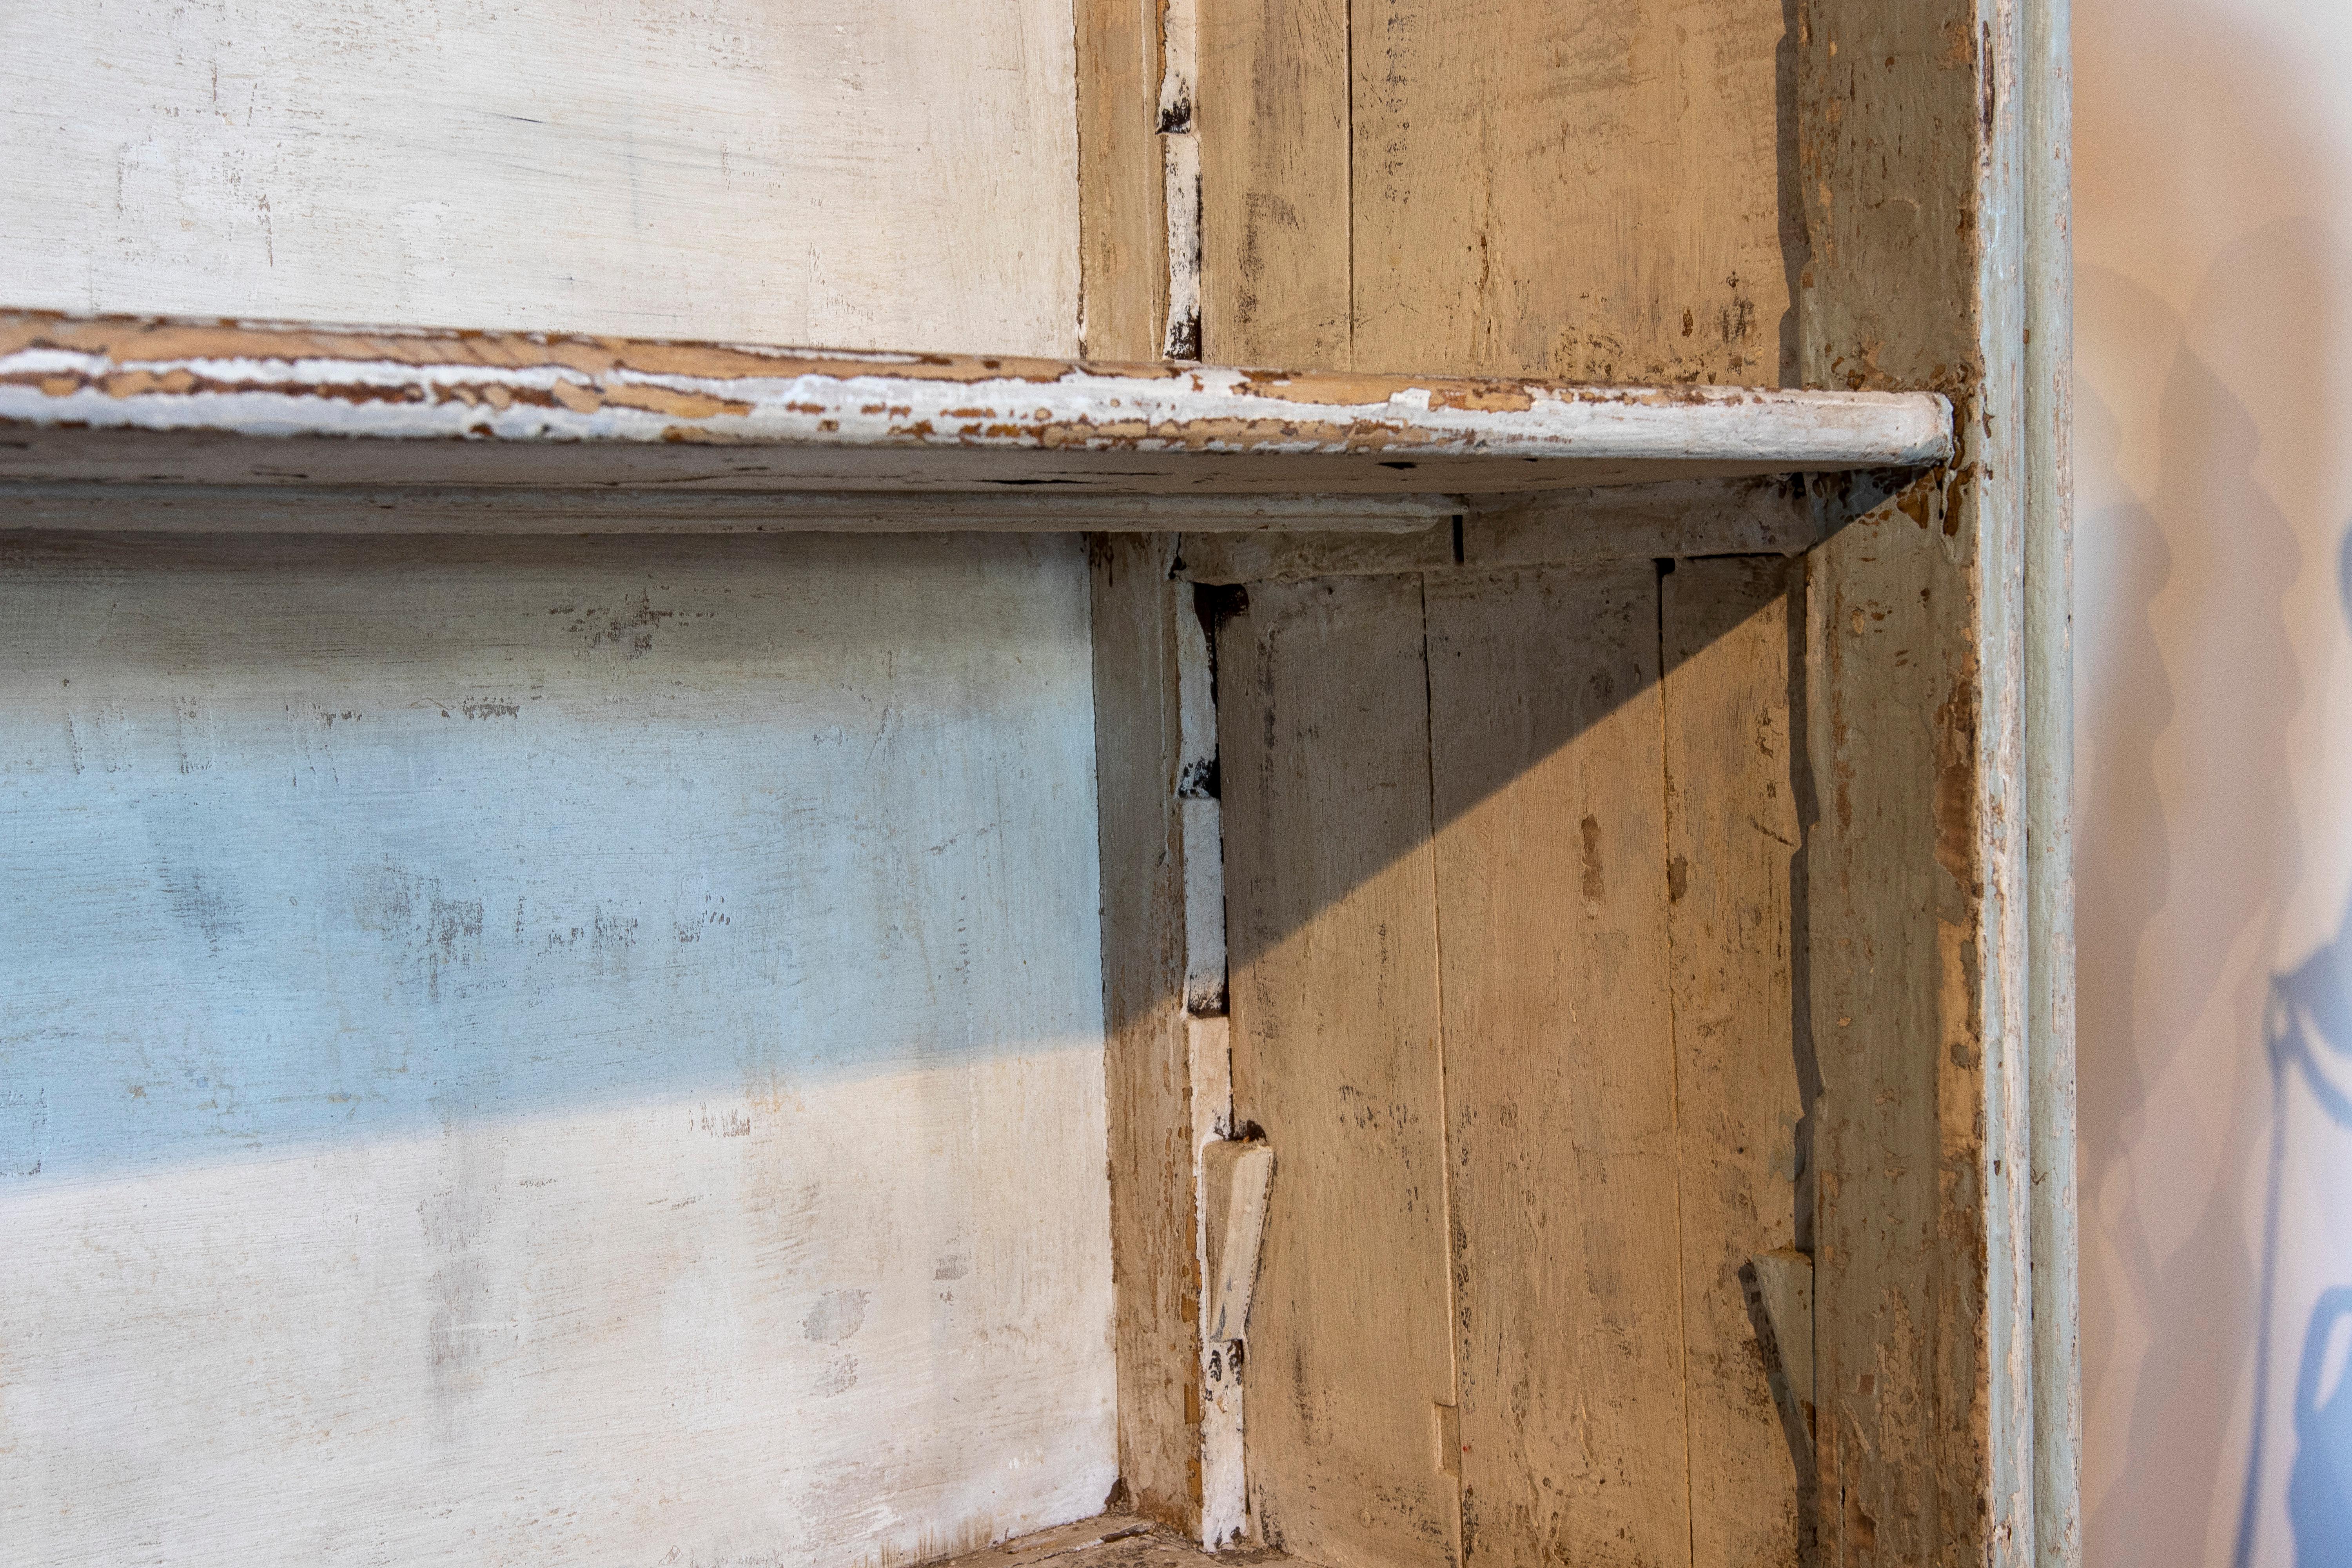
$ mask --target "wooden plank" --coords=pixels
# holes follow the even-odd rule
[[[1125,493],[1096,489],[1071,494],[1024,485],[988,490],[875,490],[853,491],[473,487],[0,483],[0,528],[112,532],[208,532],[572,534],[604,533],[1007,531],[1344,531],[1353,538],[1368,531],[1425,530],[1444,523],[1459,503],[1449,496],[1289,493]]]
[[[1172,539],[1158,536],[1097,536],[1091,547],[1097,750],[1115,1329],[1119,1398],[1119,1472],[1130,1510],[1190,1533],[1199,1526],[1201,1358],[1192,1066],[1182,1005],[1185,973],[1183,820],[1177,794],[1181,740],[1175,616],[1191,608],[1168,579]]]
[[[142,1],[125,9],[0,13],[0,98],[18,110],[0,121],[0,157],[16,174],[0,189],[0,268],[13,306],[561,330],[1062,354],[1076,353],[1080,230],[1069,0],[947,0],[917,7],[785,3],[650,9],[625,0],[526,0],[495,6],[415,0],[391,18],[368,0],[272,0],[192,13]]]
[[[1364,368],[1427,364],[1485,372],[1559,373],[1597,381],[1717,382],[1777,385],[1796,368],[1782,341],[1801,237],[1781,224],[1780,49],[1794,46],[1781,0],[1725,0],[1697,7],[1665,0],[1609,0],[1576,6],[1504,3],[1468,7],[1413,0],[1360,0],[1353,9],[1355,363]]]
[[[1816,1232],[1817,1384],[1824,1558],[1833,1562],[2028,1563],[2034,1552],[2024,837],[2029,810],[2021,768],[2024,248],[2018,72],[2020,6],[1959,0],[1892,8],[1871,0],[1812,0],[1801,47],[1800,158],[1813,254],[1800,302],[1807,384],[1948,388],[1963,410],[1949,480],[1847,527],[1808,560],[1810,747],[1821,808],[1806,869],[1812,1026],[1822,1078]]]
[[[1202,354],[1210,363],[1276,363],[1321,369],[1350,369],[1353,312],[1349,226],[1350,123],[1348,0],[1291,0],[1276,7],[1254,0],[1199,0],[1199,100],[1195,116],[1202,142]]]
[[[1460,1399],[1463,1563],[1520,1567],[1586,1562],[1688,1563],[1692,1542],[1687,1500],[1692,1434],[1685,1414],[1674,1039],[1670,1012],[1656,575],[1647,563],[1606,573],[1538,571],[1428,580],[1430,705],[1442,964]]]
[[[1684,563],[1662,579],[1668,925],[1672,947],[1673,1027],[1682,1166],[1683,1275],[1691,1453],[1706,1457],[1691,1466],[1692,1559],[1701,1568],[1795,1567],[1807,1557],[1811,1521],[1738,1278],[1752,1255],[1795,1247],[1803,1112],[1792,1004],[1792,874],[1802,832],[1790,719],[1791,641],[1803,631],[1789,594],[1802,568],[1777,559],[1738,558]]]
[[[1440,526],[1419,531],[1318,529],[1312,536],[1188,537],[1176,570],[1197,582],[1226,584],[1296,580],[1317,576],[1589,563],[1718,555],[1791,554],[1801,552],[1916,476],[1904,470],[1812,478],[1801,485],[1790,476],[1738,479],[1684,480],[1645,485],[1455,498],[1460,535]]]
[[[1252,589],[1247,612],[1224,621],[1218,640],[1236,1118],[1261,1127],[1277,1162],[1250,1327],[1247,1466],[1254,1520],[1265,1544],[1334,1568],[1455,1563],[1457,1489],[1430,1452],[1433,1408],[1453,1404],[1436,947],[1420,587],[1410,578],[1351,578]]]
[[[1154,0],[1075,0],[1079,206],[1081,354],[1092,359],[1142,361],[1160,353],[1169,284],[1158,125],[1161,70],[1158,6]]]

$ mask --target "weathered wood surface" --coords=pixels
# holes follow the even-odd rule
[[[687,541],[15,542],[0,552],[0,666],[8,672],[0,798],[15,892],[0,908],[0,1101],[42,1108],[37,1168],[0,1182],[9,1287],[0,1293],[0,1555],[26,1563],[165,1560],[174,1564],[912,1560],[1097,1511],[1117,1474],[1087,576],[1075,540]]]
[[[1521,4],[1452,9],[1412,0],[1266,9],[1215,0],[1205,7],[1202,118],[1206,135],[1205,339],[1211,357],[1374,370],[1426,364],[1486,373],[1563,374],[1593,380],[1793,384],[1795,342],[1788,310],[1804,246],[1793,184],[1794,21],[1780,0],[1741,0],[1693,14],[1654,0],[1615,0],[1571,11]]]
[[[1119,1392],[1119,1471],[1132,1510],[1190,1533],[1201,1525],[1202,1284],[1196,1201],[1198,1158],[1193,1057],[1183,1006],[1187,962],[1185,889],[1188,846],[1178,785],[1183,754],[1176,617],[1190,614],[1191,587],[1169,583],[1173,540],[1161,536],[1097,538],[1091,543],[1095,717],[1099,774],[1103,987],[1106,1016],[1112,1244]]]
[[[1821,815],[1809,837],[1808,913],[1812,1026],[1822,1079],[1816,1251],[1817,1383],[1824,1557],[1831,1562],[2029,1563],[2034,1550],[2025,882],[2027,806],[2021,772],[2024,248],[2018,7],[1968,0],[1893,8],[1866,0],[1810,0],[1801,52],[1800,161],[1812,254],[1799,301],[1807,384],[1945,388],[1955,397],[1959,449],[1950,480],[1846,528],[1810,557],[1809,721]]]
[[[1587,1561],[1688,1562],[1693,1435],[1686,1404],[1674,1035],[1671,1009],[1655,572],[1647,563],[1603,573],[1529,572],[1428,580],[1430,763],[1439,826],[1435,843],[1459,1383],[1463,1563],[1518,1567]]]
[[[1601,381],[1783,384],[1782,334],[1793,273],[1781,224],[1777,52],[1792,26],[1781,0],[1723,0],[1696,8],[1663,0],[1607,0],[1574,6],[1512,3],[1465,8],[1417,0],[1365,0],[1352,7],[1352,364],[1363,370],[1417,364],[1486,373],[1558,374]]]
[[[1158,0],[1073,0],[1076,34],[1081,330],[1078,352],[1091,359],[1131,362],[1150,359],[1160,353],[1167,307],[1169,274],[1158,129],[1162,73]]]
[[[935,1564],[931,1568],[1036,1568],[1050,1563],[1054,1568],[1212,1568],[1215,1565],[1281,1564],[1287,1561],[1275,1553],[1256,1549],[1211,1554],[1184,1541],[1174,1539],[1149,1521],[1131,1514],[1110,1513],[1025,1536]]]
[[[485,485],[468,487],[160,484],[17,484],[0,481],[0,529],[114,532],[592,534],[614,533],[998,531],[1002,532],[1339,531],[1416,531],[1442,525],[1459,502],[1444,495],[1339,495],[1285,492],[1138,494],[1097,489],[1070,494],[1018,484],[986,491],[882,490],[832,492],[681,488],[577,489]]]
[[[1353,306],[1349,235],[1350,95],[1348,0],[1288,0],[1277,7],[1252,0],[1195,0],[1199,6],[1199,96],[1194,117],[1202,141],[1202,347],[1211,363],[1273,363],[1320,370],[1350,369]]]
[[[1808,495],[1787,477],[1761,479],[1705,480],[1544,492],[1521,496],[1469,495],[1454,499],[1459,528],[1347,530],[1338,511],[1311,537],[1228,538],[1210,533],[1184,540],[1176,569],[1195,583],[1238,584],[1406,572],[1487,572],[1498,567],[1589,564],[1727,554],[1797,553],[1844,521],[1843,508],[1829,495]]]
[[[1693,1562],[1704,1568],[1798,1567],[1811,1533],[1789,1445],[1747,1307],[1738,1272],[1752,1256],[1811,1241],[1811,1214],[1800,1233],[1797,1205],[1811,1203],[1792,990],[1793,871],[1804,826],[1790,715],[1790,678],[1804,626],[1791,601],[1802,563],[1751,558],[1685,562],[1662,578],[1665,809],[1664,874],[1672,957],[1672,1027],[1681,1173],[1683,1299],[1691,1454],[1707,1458],[1690,1466]]]
[[[1071,9],[1066,0],[959,0],[926,5],[646,7],[618,0],[492,6],[421,0],[389,12],[354,0],[256,0],[193,9],[138,0],[125,6],[8,9],[0,18],[0,156],[15,173],[0,190],[0,270],[14,307],[355,321],[1059,354],[1077,353],[1079,214]]]
[[[1353,578],[1258,588],[1219,634],[1220,710],[1233,979],[1234,1083],[1237,1121],[1258,1124],[1278,1160],[1250,1328],[1246,1453],[1254,1521],[1265,1544],[1336,1568],[1458,1563],[1457,1482],[1433,1462],[1433,1411],[1454,1403],[1444,1198],[1444,1106],[1420,584],[1411,578]]]
[[[1948,411],[1936,395],[1587,386],[1508,379],[1391,376],[789,349],[553,336],[243,326],[0,314],[0,480],[235,483],[662,485],[737,489],[967,489],[1051,479],[1112,490],[1519,490],[1724,474],[1922,465],[1947,455]]]

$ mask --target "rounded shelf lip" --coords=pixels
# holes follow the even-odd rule
[[[1940,394],[1710,386],[1609,386],[1523,378],[1416,375],[769,347],[541,333],[205,321],[0,311],[0,482],[591,484],[786,489],[941,489],[1053,485],[1130,494],[1235,491],[1492,492],[1785,472],[1934,467],[1953,453],[1951,405]]]

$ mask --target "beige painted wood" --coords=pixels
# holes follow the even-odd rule
[[[1765,479],[1703,480],[1512,495],[1473,495],[1457,498],[1445,523],[1459,519],[1460,531],[1434,523],[1413,531],[1329,529],[1252,538],[1228,537],[1229,530],[1188,536],[1179,552],[1177,571],[1196,582],[1221,584],[1299,580],[1317,576],[1603,563],[1728,554],[1796,553],[1843,520],[1833,491],[1819,483],[1809,496],[1785,477]]]
[[[1792,881],[1803,826],[1790,708],[1792,658],[1804,626],[1790,596],[1802,567],[1779,559],[1754,557],[1683,562],[1661,579],[1666,807],[1665,874],[1672,959],[1673,1034],[1682,1168],[1684,1321],[1688,1357],[1688,1411],[1691,1464],[1692,1560],[1706,1568],[1800,1563],[1811,1493],[1802,1493],[1738,1273],[1752,1255],[1796,1247],[1800,1182],[1801,1100],[1792,999]]]
[[[101,6],[10,6],[0,16],[0,159],[15,173],[0,190],[0,269],[13,307],[310,319],[1059,354],[1077,352],[1079,212],[1069,0],[969,0],[645,6],[625,0],[499,5],[420,0],[386,9],[357,0],[244,0],[205,6],[131,0]]]
[[[1090,548],[1100,858],[1112,1259],[1119,1404],[1119,1470],[1129,1509],[1188,1532],[1198,1530],[1201,1503],[1201,1269],[1197,1244],[1194,1067],[1182,1002],[1187,961],[1184,915],[1185,833],[1177,784],[1182,753],[1176,616],[1191,607],[1169,583],[1169,536],[1097,536]]]
[[[0,313],[0,481],[58,483],[691,485],[725,489],[966,489],[1052,480],[1119,492],[1356,489],[1399,494],[1926,463],[1948,450],[1948,412],[1936,397],[1703,389],[1604,388],[1507,380],[1350,375],[909,353],[870,353],[534,335],[239,326]]]
[[[1804,376],[1810,384],[1946,388],[1956,397],[1960,449],[1948,482],[1847,527],[1811,557],[1808,694],[1820,818],[1809,837],[1808,913],[1812,1027],[1822,1075],[1816,1275],[1819,1445],[1824,1558],[1900,1565],[1978,1559],[2008,1568],[2035,1557],[2032,1345],[2023,745],[2024,272],[2019,6],[1968,0],[1893,8],[1866,0],[1814,0],[1801,50],[1801,174],[1813,253],[1801,302]]]
[[[1574,6],[1515,2],[1465,8],[1424,0],[1357,0],[1352,15],[1354,361],[1362,369],[1425,364],[1492,373],[1560,374],[1598,381],[1783,384],[1783,321],[1795,268],[1782,248],[1777,50],[1793,25],[1780,0],[1720,0],[1696,6],[1659,0],[1600,0]]]
[[[1656,574],[1646,563],[1607,572],[1529,572],[1427,580],[1431,739],[1451,1169],[1465,1563],[1522,1567],[1595,1561],[1686,1563],[1693,1546],[1687,1481],[1694,1437],[1686,1394],[1675,1039],[1671,1012]]]
[[[1291,0],[1276,6],[1255,0],[1196,0],[1200,47],[1198,123],[1202,141],[1202,356],[1212,363],[1276,363],[1316,369],[1352,368],[1352,261],[1349,234],[1351,145],[1348,0]]]
[[[1253,1521],[1264,1544],[1336,1568],[1446,1564],[1458,1561],[1456,1483],[1432,1461],[1432,1407],[1453,1402],[1439,994],[1420,587],[1412,578],[1352,578],[1251,588],[1247,612],[1224,622],[1218,643],[1236,1120],[1260,1127],[1278,1162],[1250,1327],[1246,1449]]]
[[[1811,1254],[1792,1248],[1776,1248],[1749,1258],[1744,1271],[1754,1296],[1753,1308],[1764,1320],[1759,1330],[1759,1340],[1769,1333],[1771,1342],[1765,1347],[1772,1370],[1804,1431],[1810,1435],[1815,1407],[1814,1379],[1813,1262]],[[1802,1448],[1809,1453],[1811,1445],[1808,1435]]]
[[[1094,359],[1142,362],[1160,353],[1169,283],[1160,149],[1157,133],[1162,74],[1158,0],[1072,0],[1076,29],[1081,353]]]

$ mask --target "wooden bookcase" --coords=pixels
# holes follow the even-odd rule
[[[269,535],[407,535],[456,584],[491,535],[1086,534],[1117,1482],[1097,1522],[965,1507],[939,1550],[1055,1524],[977,1562],[1181,1563],[1168,1537],[1341,1568],[1621,1563],[2064,1563],[2075,1560],[2063,6],[2053,1],[1442,6],[1076,2],[1076,107],[1083,358],[826,351],[619,337],[22,311],[0,317],[0,525],[25,581],[121,570],[142,547],[266,579]],[[797,1321],[844,1365],[867,1293],[843,1289]],[[299,571],[377,570],[306,541]]]

